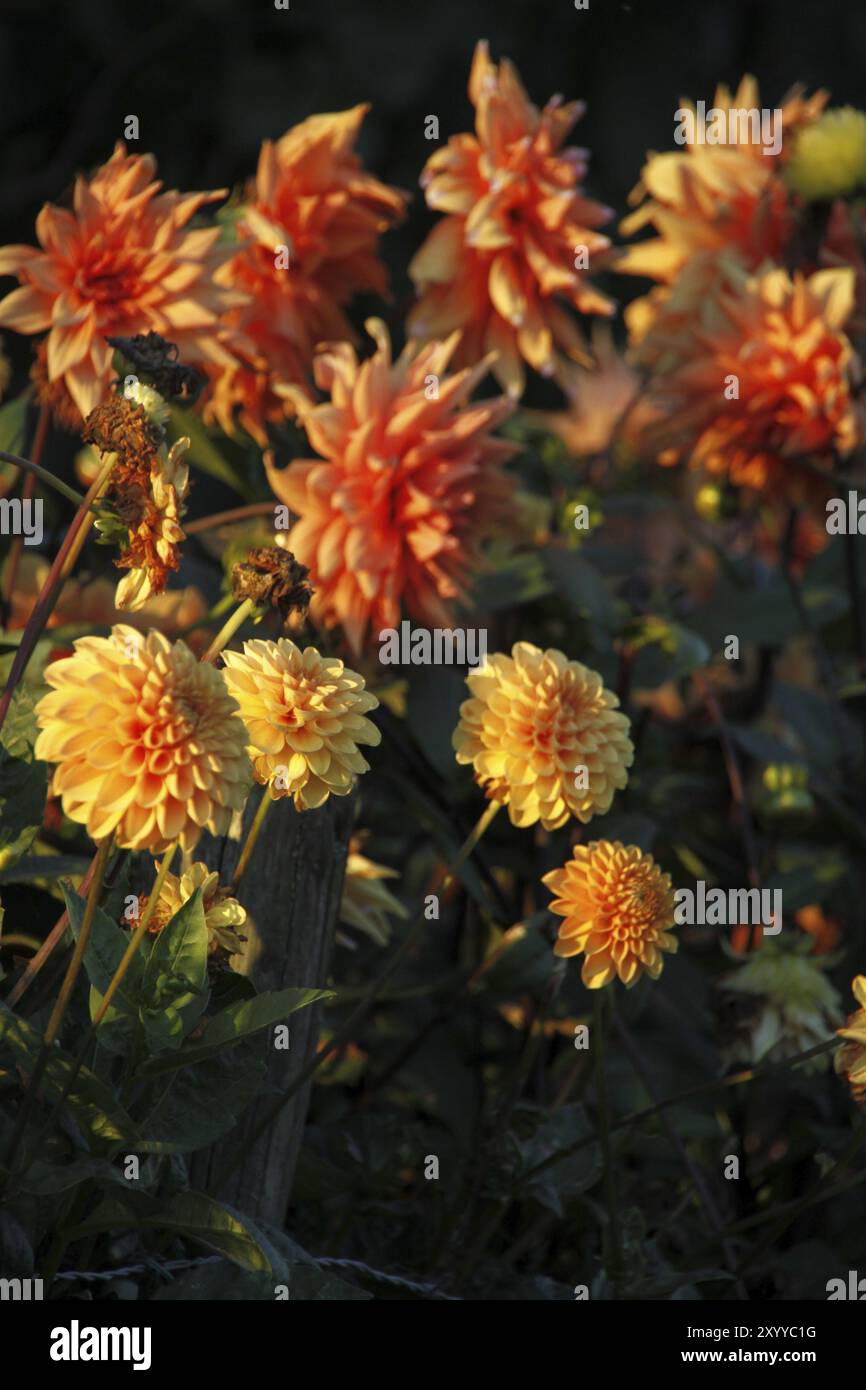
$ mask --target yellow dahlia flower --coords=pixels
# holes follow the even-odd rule
[[[246,939],[235,930],[246,925],[247,913],[238,901],[230,896],[230,889],[220,887],[218,873],[201,862],[197,862],[179,876],[167,874],[149,924],[149,932],[158,934],[193,895],[198,887],[202,888],[202,906],[209,937],[209,954],[215,954],[221,947],[230,954],[239,954]],[[138,907],[143,914],[145,899]]]
[[[337,659],[324,657],[312,646],[302,650],[288,638],[275,641],[256,640],[244,643],[243,653],[223,652],[226,683],[238,703],[249,737],[256,779],[269,787],[273,799],[291,795],[298,811],[321,806],[330,794],[345,795],[351,791],[354,775],[365,772],[369,766],[356,745],[377,745],[382,735],[365,715],[378,706],[378,699],[365,689],[364,679]]]
[[[543,651],[526,641],[514,645],[511,656],[496,654],[466,678],[472,697],[461,705],[459,723],[452,739],[458,763],[473,765],[476,779],[490,798],[506,805],[513,825],[524,827],[539,821],[547,831],[563,825],[571,814],[585,824],[595,815],[609,811],[615,790],[625,788],[633,754],[628,718],[617,710],[618,698],[604,687],[601,676],[553,648]]]
[[[171,643],[155,630],[143,637],[132,627],[116,625],[109,638],[87,636],[75,642],[73,655],[47,665],[44,678],[53,689],[40,700],[35,711],[40,731],[35,748],[35,757],[54,764],[53,793],[61,797],[64,813],[99,841],[114,832],[121,847],[160,853],[179,840],[183,849],[193,849],[204,827],[217,836],[227,831],[233,812],[242,808],[250,787],[250,764],[244,749],[244,729],[221,672],[199,663],[184,642]]]
[[[663,967],[663,952],[675,952],[679,943],[669,932],[674,923],[675,898],[670,875],[664,874],[651,857],[636,847],[603,841],[576,846],[572,858],[563,868],[551,871],[541,879],[556,896],[549,909],[564,918],[554,950],[560,958],[586,953],[580,977],[589,989],[601,988],[618,976],[625,986],[631,988],[644,972],[657,979]]]
[[[862,1108],[866,1110],[866,975],[857,975],[852,982],[852,990],[860,1008],[848,1017],[845,1027],[837,1030],[840,1036],[847,1040],[835,1055],[834,1063],[837,1073],[846,1077],[850,1086],[853,1100]]]
[[[789,187],[809,200],[824,200],[852,194],[866,183],[866,113],[848,106],[826,111],[813,125],[806,127],[799,132],[787,166],[786,177]]]

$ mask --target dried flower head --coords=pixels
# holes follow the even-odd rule
[[[105,340],[123,355],[136,375],[155,388],[162,397],[175,398],[192,403],[196,401],[205,383],[204,375],[194,368],[179,362],[178,357],[179,350],[177,343],[168,341],[159,334],[152,331],[146,334],[138,334],[131,337],[109,336]]]
[[[678,944],[673,934],[675,898],[670,875],[663,873],[651,857],[636,847],[604,841],[575,846],[572,859],[562,868],[547,873],[542,880],[555,896],[549,910],[564,918],[554,950],[562,958],[585,953],[581,977],[588,989],[602,988],[617,977],[628,987],[633,986],[645,971],[654,980],[662,972],[664,952],[676,952]]]
[[[860,1007],[848,1017],[845,1026],[837,1030],[839,1036],[846,1040],[835,1054],[834,1063],[836,1072],[846,1078],[851,1089],[852,1098],[860,1108],[866,1110],[866,975],[857,975],[852,982],[852,991]]]
[[[245,562],[237,562],[232,569],[232,592],[237,601],[249,599],[257,605],[270,607],[278,612],[287,630],[307,613],[314,591],[308,580],[309,569],[297,561],[290,551],[276,546],[252,548]]]
[[[542,650],[525,641],[514,645],[511,656],[495,654],[466,678],[472,697],[461,705],[459,723],[452,737],[458,763],[473,765],[476,779],[490,798],[506,804],[512,824],[524,827],[539,821],[547,831],[563,825],[572,814],[584,824],[609,810],[615,791],[625,787],[633,757],[628,718],[618,710],[619,700],[604,685],[600,675],[554,649]]]
[[[272,798],[291,796],[298,811],[321,806],[329,795],[346,795],[352,790],[354,776],[369,770],[357,744],[377,745],[382,735],[365,715],[379,705],[376,697],[364,689],[364,679],[337,659],[324,657],[312,646],[302,650],[286,637],[275,642],[256,640],[244,643],[242,653],[224,651],[226,684],[238,703],[248,734],[256,779],[269,787]]]
[[[429,235],[409,267],[420,298],[409,319],[410,334],[422,340],[441,339],[458,330],[462,333],[457,365],[472,365],[491,351],[498,354],[492,368],[501,383],[513,396],[521,396],[524,382],[524,361],[546,376],[552,374],[563,356],[584,357],[583,336],[564,305],[588,313],[613,314],[613,303],[592,286],[585,272],[602,268],[610,241],[596,230],[613,216],[610,210],[585,197],[580,186],[587,168],[587,151],[563,144],[584,106],[554,96],[541,111],[531,103],[511,62],[492,63],[486,41],[476,46],[469,81],[469,96],[476,109],[475,134],[458,134],[428,159],[421,180],[429,208],[446,214]]]
[[[226,834],[233,812],[242,809],[252,780],[243,727],[222,673],[198,661],[183,641],[172,644],[155,630],[143,637],[133,628],[117,624],[109,638],[87,637],[75,641],[73,656],[49,663],[44,677],[52,689],[37,705],[36,757],[55,765],[52,791],[61,797],[65,814],[98,841],[114,833],[120,846],[159,854],[176,841],[191,850],[205,827],[215,834]]]

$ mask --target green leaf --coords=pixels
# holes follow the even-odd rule
[[[546,546],[542,552],[544,564],[557,589],[580,616],[599,623],[608,629],[614,626],[617,618],[617,605],[597,568],[585,558],[573,550],[555,546]]]
[[[232,1128],[245,1108],[258,1093],[266,1072],[267,1041],[263,1036],[255,1035],[240,1041],[236,1047],[168,1074],[169,1083],[141,1126],[149,1152],[191,1152],[215,1142]]]
[[[495,611],[540,599],[553,591],[539,556],[533,553],[510,557],[493,572],[479,575],[475,582],[474,594],[476,607],[482,611]]]
[[[114,1055],[127,1055],[134,1046],[140,1032],[139,1006],[145,965],[140,950],[133,958],[122,982],[114,994],[109,1008],[99,1028],[99,1043]],[[91,984],[90,1007],[91,1019],[95,1018],[110,983],[130,942],[130,937],[98,907],[95,911],[91,933],[84,955],[84,967]],[[65,883],[63,888],[71,929],[77,941],[86,905],[84,900]]]
[[[599,1144],[589,1144],[574,1154],[564,1153],[562,1158],[527,1179],[525,1189],[537,1201],[562,1217],[565,1204],[575,1196],[591,1188],[601,1176],[602,1162]],[[561,1107],[540,1124],[530,1139],[520,1144],[523,1173],[595,1133],[582,1104],[576,1102]]]
[[[41,828],[47,792],[47,766],[34,759],[33,749],[37,734],[33,692],[26,686],[15,690],[0,736],[0,870],[10,869],[30,847]]]
[[[224,1256],[242,1269],[270,1273],[270,1264],[264,1251],[239,1218],[220,1204],[204,1194],[186,1191],[176,1193],[168,1199],[155,1200],[144,1194],[128,1193],[106,1197],[88,1219],[71,1232],[72,1240],[94,1232],[130,1229],[152,1229],[187,1237]]]
[[[176,1052],[146,1061],[138,1070],[138,1075],[143,1078],[190,1065],[216,1055],[245,1037],[282,1022],[292,1013],[317,1001],[334,997],[333,991],[310,989],[289,989],[277,992],[267,992],[231,1005],[209,1020],[202,1040],[187,1044]]]
[[[91,1146],[98,1149],[119,1142],[135,1144],[138,1138],[136,1127],[111,1090],[86,1068],[82,1066],[64,1103],[83,1132],[90,1137]],[[29,1024],[0,1001],[0,1043],[10,1048],[24,1071],[29,1075],[36,1063],[41,1045],[41,1037]],[[74,1060],[68,1053],[55,1044],[43,1078],[43,1093],[51,1103],[59,1099],[73,1070]]]
[[[9,401],[0,408],[0,447],[3,451],[23,456],[27,432],[28,397],[25,395]],[[1,466],[4,472],[7,468],[12,472],[13,466],[4,464]]]
[[[205,1009],[208,1000],[207,975],[208,934],[200,887],[194,893],[157,936],[144,972],[140,1016],[153,1052],[178,1047]]]

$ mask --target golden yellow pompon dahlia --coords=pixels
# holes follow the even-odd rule
[[[580,978],[591,989],[604,987],[617,976],[628,987],[634,985],[644,971],[655,980],[663,968],[663,952],[675,952],[679,944],[670,931],[674,923],[675,898],[670,875],[663,873],[651,856],[632,846],[624,846],[619,842],[601,841],[575,847],[572,859],[562,868],[551,871],[541,879],[555,896],[549,910],[564,918],[554,950],[560,958],[586,953]]]
[[[329,795],[346,795],[351,791],[354,775],[367,771],[369,765],[359,751],[357,744],[377,745],[382,735],[365,715],[378,706],[378,699],[365,689],[364,679],[337,659],[324,657],[312,646],[302,650],[288,638],[245,642],[242,653],[224,651],[226,683],[239,705],[250,743],[256,779],[267,786],[273,799],[291,795],[299,812],[321,806]]]
[[[221,948],[230,954],[241,953],[246,938],[237,931],[247,923],[247,913],[240,903],[230,895],[230,890],[220,886],[218,873],[201,862],[197,862],[179,876],[167,874],[148,927],[151,933],[158,934],[193,895],[198,887],[202,888],[202,906],[209,938],[208,948],[209,954],[214,954]],[[139,912],[143,914],[147,898],[139,903]]]
[[[852,990],[860,1008],[848,1017],[845,1027],[837,1030],[839,1035],[846,1040],[842,1047],[835,1054],[834,1065],[837,1073],[846,1077],[855,1103],[866,1110],[866,975],[857,975],[852,982]]]
[[[218,836],[227,831],[233,812],[242,808],[251,784],[251,768],[244,748],[245,732],[221,672],[198,662],[184,642],[171,643],[155,630],[144,637],[133,628],[117,624],[108,638],[86,637],[75,642],[73,655],[47,665],[44,678],[53,689],[38,703],[36,757],[55,765],[52,791],[61,797],[65,814],[98,841],[115,832],[120,847],[161,853],[177,840],[185,850],[193,848],[203,828]]]
[[[468,92],[476,111],[475,134],[458,134],[428,159],[421,180],[429,208],[446,214],[429,235],[409,267],[420,298],[409,319],[410,335],[426,341],[462,331],[458,365],[472,365],[491,351],[499,353],[492,370],[511,395],[520,396],[524,382],[524,361],[544,375],[552,374],[563,357],[585,356],[583,338],[569,309],[611,316],[614,304],[590,284],[587,273],[602,269],[610,241],[596,230],[613,216],[610,210],[584,196],[581,185],[587,167],[587,151],[563,145],[584,106],[555,96],[540,111],[529,99],[511,62],[492,63],[485,41],[475,47]]]
[[[618,710],[618,697],[604,688],[601,676],[554,649],[543,650],[525,641],[514,645],[511,656],[495,654],[466,678],[472,697],[461,705],[459,722],[452,739],[458,763],[473,765],[476,779],[489,798],[506,804],[511,822],[523,828],[539,821],[547,831],[563,825],[571,814],[583,823],[609,810],[615,791],[625,787],[634,752],[627,717]]]

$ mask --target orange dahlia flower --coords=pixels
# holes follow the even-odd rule
[[[604,688],[601,676],[554,649],[543,651],[526,641],[514,645],[511,656],[495,654],[466,678],[472,697],[460,706],[460,720],[452,738],[458,764],[472,764],[476,778],[490,799],[506,804],[513,825],[524,827],[540,821],[545,830],[557,829],[572,815],[584,824],[609,810],[615,791],[625,787],[634,752],[628,733],[629,721],[618,709],[618,697]]]
[[[159,854],[178,840],[185,851],[193,848],[205,826],[214,834],[225,834],[234,811],[242,809],[251,781],[243,727],[222,675],[210,665],[200,664],[182,641],[173,644],[153,630],[144,638],[131,627],[116,625],[109,638],[85,637],[75,642],[73,655],[47,665],[44,678],[53,689],[38,702],[36,757],[55,765],[52,792],[61,797],[65,814],[98,841],[114,833],[120,846]]]
[[[815,492],[813,475],[797,466],[800,459],[826,464],[851,452],[862,436],[863,420],[852,389],[860,377],[860,364],[843,329],[853,303],[853,271],[821,271],[808,278],[768,265],[749,275],[734,257],[722,258],[710,292],[686,270],[653,328],[635,351],[636,360],[651,371],[650,392],[664,419],[645,436],[665,465],[686,459],[689,466],[727,477],[736,485],[788,497]]]
[[[860,974],[852,981],[852,990],[860,1008],[849,1016],[845,1027],[837,1030],[838,1035],[847,1040],[835,1054],[834,1065],[837,1073],[847,1078],[855,1104],[866,1110],[866,976]]]
[[[216,246],[219,228],[186,229],[189,222],[204,205],[225,196],[225,190],[195,194],[161,193],[153,156],[128,154],[119,142],[110,158],[91,178],[77,177],[71,210],[46,204],[35,221],[41,249],[19,244],[0,249],[0,275],[17,275],[22,285],[0,301],[0,324],[24,333],[48,332],[46,366],[48,382],[65,388],[83,419],[107,396],[112,378],[112,352],[105,335],[133,336],[153,329],[177,344],[185,362],[214,363],[229,359],[216,337],[218,315],[238,297],[216,285],[214,275],[229,252]]]
[[[454,375],[446,372],[458,340],[456,333],[445,343],[409,346],[393,364],[387,330],[379,320],[369,320],[366,326],[378,345],[374,356],[361,364],[349,344],[335,344],[315,359],[316,382],[332,399],[319,406],[297,393],[298,414],[312,444],[325,459],[300,460],[282,472],[267,466],[273,492],[301,518],[286,536],[286,546],[309,570],[316,592],[311,605],[311,616],[329,626],[341,624],[354,651],[359,651],[368,623],[377,630],[398,625],[402,599],[410,616],[434,625],[450,623],[450,601],[465,598],[484,532],[509,513],[510,483],[500,466],[516,449],[490,433],[514,408],[506,397],[471,405],[468,397],[489,368],[489,359]]]
[[[493,369],[502,385],[516,397],[523,392],[525,362],[549,376],[566,356],[584,356],[583,338],[563,303],[582,312],[612,315],[614,305],[588,282],[584,268],[598,269],[611,242],[595,230],[609,220],[613,212],[583,196],[580,186],[586,170],[586,151],[562,145],[584,107],[553,97],[541,112],[530,102],[510,61],[492,64],[485,41],[476,46],[469,81],[469,96],[476,109],[475,135],[458,134],[428,159],[421,180],[429,208],[445,213],[409,266],[420,297],[409,319],[410,334],[423,340],[441,338],[458,329],[463,333],[458,363],[473,363],[491,350],[499,353]]]
[[[228,315],[236,355],[215,378],[207,410],[231,433],[236,410],[240,424],[262,445],[267,444],[266,421],[279,422],[286,414],[287,402],[279,393],[284,384],[305,382],[317,343],[356,338],[343,309],[357,292],[388,293],[387,273],[377,254],[378,238],[405,213],[405,195],[365,172],[353,148],[368,105],[359,105],[347,111],[310,117],[277,140],[263,142],[256,175],[236,222],[239,247],[219,279],[241,291],[248,301]]]
[[[685,266],[700,256],[705,276],[711,277],[715,253],[734,249],[751,270],[767,259],[780,260],[792,226],[792,202],[780,175],[792,133],[818,118],[829,96],[824,90],[805,100],[797,87],[782,101],[782,143],[778,155],[764,154],[762,144],[748,141],[724,144],[688,143],[681,151],[650,154],[629,202],[641,205],[621,223],[621,231],[628,236],[650,225],[659,235],[621,251],[615,265],[620,272],[645,276],[669,285]],[[745,75],[733,96],[725,85],[719,86],[711,106],[724,112],[762,109],[756,79]],[[644,298],[631,305],[625,316],[634,337],[640,336],[654,300]],[[694,106],[683,98],[681,109],[694,111]]]
[[[650,856],[633,846],[625,847],[619,842],[601,841],[575,847],[572,859],[562,868],[551,871],[541,879],[556,896],[549,909],[564,918],[554,950],[560,958],[586,953],[580,977],[589,989],[601,988],[617,977],[629,988],[635,984],[644,971],[655,980],[663,968],[663,952],[675,952],[679,943],[669,930],[674,924],[675,897],[670,875],[663,873]]]
[[[155,625],[168,635],[199,623],[207,614],[208,606],[199,590],[193,586],[153,595],[135,612],[121,614],[115,606],[115,586],[106,578],[94,576],[81,579],[71,576],[65,583],[47,624],[48,629],[70,625],[85,627],[109,627],[123,620],[141,631]],[[23,629],[50,572],[50,562],[41,556],[24,552],[20,561],[14,593],[11,598],[10,630]]]
[[[257,640],[244,643],[243,653],[223,652],[228,689],[237,700],[250,742],[256,780],[268,786],[272,798],[291,796],[299,812],[321,806],[329,795],[347,795],[352,789],[354,777],[370,768],[356,745],[378,745],[382,735],[366,714],[378,706],[378,699],[365,689],[364,679],[337,659],[322,657],[315,648],[300,649],[291,639],[281,638],[277,642]]]

